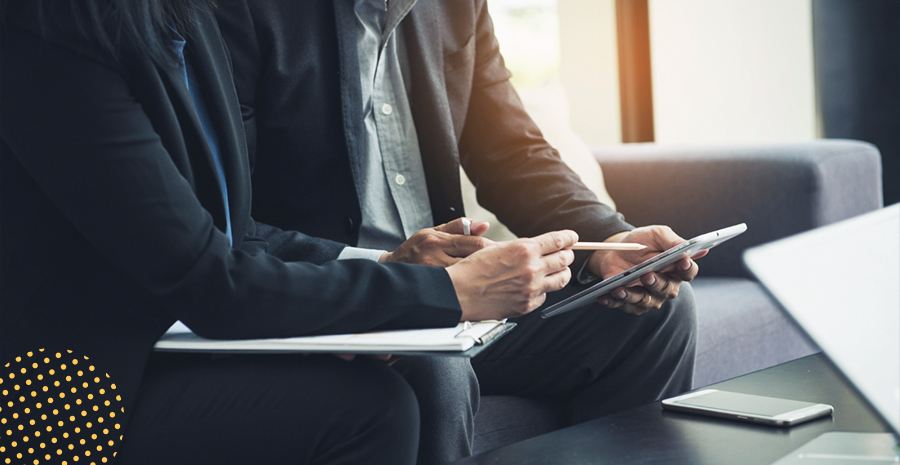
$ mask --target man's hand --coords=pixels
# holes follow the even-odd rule
[[[697,275],[699,268],[693,259],[705,256],[705,251],[691,257],[684,257],[672,266],[658,273],[648,273],[631,285],[614,289],[610,295],[603,296],[598,300],[600,304],[612,308],[619,308],[628,313],[639,315],[651,310],[660,308],[665,301],[677,297],[681,282],[690,281]],[[648,226],[611,236],[606,242],[634,242],[644,244],[647,248],[640,251],[616,252],[598,251],[591,256],[587,265],[589,271],[605,279],[625,271],[649,258],[683,242],[683,239],[666,226]]]
[[[423,229],[417,232],[398,247],[395,251],[385,253],[378,262],[389,262],[389,261],[445,267],[450,266],[477,251],[491,244],[490,240],[481,237],[489,228],[488,222],[472,222],[470,226],[471,236],[464,236],[461,218],[435,227]]]
[[[546,293],[562,289],[570,280],[571,272],[568,267],[574,259],[574,253],[566,248],[577,242],[578,236],[572,231],[556,231],[532,238],[494,244],[447,268],[463,310],[461,321],[500,319],[527,314],[541,305],[546,300]]]

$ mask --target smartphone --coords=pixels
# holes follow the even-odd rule
[[[831,405],[730,392],[713,389],[707,389],[663,400],[662,405],[664,409],[686,412],[777,426],[790,426],[824,416],[833,414],[833,409]]]

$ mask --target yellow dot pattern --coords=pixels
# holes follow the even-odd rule
[[[79,356],[70,351],[49,353],[41,349],[7,363],[0,376],[0,389],[2,396],[0,403],[0,432],[2,439],[0,450],[0,464],[22,463],[33,464],[70,464],[82,461],[86,464],[109,463],[114,458],[117,443],[122,440],[121,426],[115,412],[124,412],[119,395],[108,374],[102,375],[86,356]]]

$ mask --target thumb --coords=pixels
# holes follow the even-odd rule
[[[460,235],[464,234],[464,228],[462,222],[462,218],[458,218],[454,220],[434,227],[434,230],[450,234],[455,234]]]
[[[483,221],[474,221],[470,226],[470,234],[473,236],[480,236],[487,232],[490,226],[489,222]]]
[[[684,242],[686,240],[674,232],[671,228],[665,226],[653,227],[654,236],[653,238],[657,245],[662,250],[666,250]]]

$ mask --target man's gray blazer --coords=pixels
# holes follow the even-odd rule
[[[253,170],[253,215],[258,221],[305,234],[257,231],[267,237],[271,253],[286,259],[324,261],[336,258],[345,245],[356,245],[361,217],[356,188],[364,135],[352,0],[219,0],[217,17],[233,58],[234,76],[248,137]],[[530,236],[565,228],[576,230],[583,240],[600,240],[631,227],[612,209],[598,202],[595,196],[561,160],[528,116],[509,80],[484,0],[420,0],[398,28],[402,66],[422,155],[431,207],[436,225],[464,215],[458,169],[461,164],[477,188],[478,200],[519,236]],[[587,254],[578,256],[573,269],[580,268]]]

